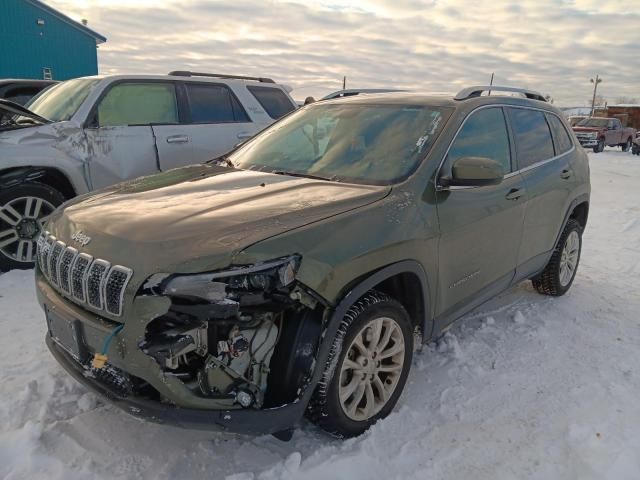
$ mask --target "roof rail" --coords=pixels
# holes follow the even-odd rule
[[[543,95],[538,92],[526,89],[513,87],[501,86],[497,86],[473,86],[465,88],[459,92],[454,98],[456,100],[465,100],[471,98],[478,97],[485,91],[490,93],[494,91],[499,92],[508,92],[519,93],[530,99],[546,102],[546,100]]]
[[[322,100],[326,100],[345,97],[354,96],[362,94],[391,93],[396,92],[406,92],[406,90],[388,89],[382,89],[345,89],[336,91],[320,99]]]
[[[250,80],[257,81],[265,83],[275,83],[274,79],[262,77],[256,77],[233,75],[224,74],[206,73],[201,72],[181,71],[172,71],[167,74],[173,76],[193,77],[195,76],[202,77],[206,77],[226,79],[231,79]]]

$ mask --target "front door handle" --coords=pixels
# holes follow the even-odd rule
[[[170,136],[166,138],[166,142],[170,144],[187,143],[189,142],[189,137],[186,135],[173,135],[175,136]]]
[[[508,200],[517,200],[522,197],[525,193],[525,190],[521,188],[513,188],[506,194],[505,198]]]
[[[237,134],[237,138],[240,139],[246,139],[250,138],[255,134],[248,132],[242,132]]]
[[[563,179],[569,179],[572,175],[572,174],[571,170],[567,169],[564,169],[560,175],[560,177]]]

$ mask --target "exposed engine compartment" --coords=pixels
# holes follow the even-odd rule
[[[247,268],[221,274],[190,276],[169,276],[159,281],[148,281],[141,294],[169,296],[172,302],[169,311],[148,324],[143,342],[139,345],[142,351],[155,359],[166,374],[178,378],[196,395],[230,402],[229,406],[261,408],[280,405],[294,400],[302,385],[311,372],[320,335],[323,308],[315,297],[295,282],[295,264],[281,262],[271,267],[263,265],[257,272]]]

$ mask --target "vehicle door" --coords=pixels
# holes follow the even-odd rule
[[[439,245],[438,289],[436,310],[438,315],[447,316],[484,295],[497,292],[507,287],[513,278],[522,236],[524,209],[527,196],[522,178],[513,168],[512,151],[507,125],[502,106],[481,107],[467,117],[449,149],[438,177],[451,177],[453,163],[463,157],[485,157],[497,161],[502,165],[505,176],[500,184],[474,187],[441,187],[437,193],[437,209],[441,235]]]
[[[90,117],[89,126],[85,131],[87,142],[87,158],[94,190],[128,179],[157,172],[159,166],[152,124],[178,124],[178,111],[175,87],[172,82],[144,81],[126,81],[112,84],[98,101]]]
[[[615,118],[613,119],[612,120],[612,130],[614,134],[614,140],[613,144],[616,145],[623,143],[624,139],[623,140],[624,130],[621,123],[619,119]]]
[[[158,127],[154,125],[157,141],[161,168],[165,170],[170,168],[204,162],[220,156],[233,149],[235,145],[254,135],[257,129],[236,97],[227,85],[207,82],[183,82],[180,87],[183,93],[184,121],[177,129],[166,126]]]
[[[611,146],[618,144],[618,139],[619,135],[615,130],[614,123],[613,119],[608,119],[605,134],[605,141],[606,145]]]
[[[517,166],[523,178],[528,194],[525,212],[523,239],[518,257],[518,263],[523,271],[530,267],[543,267],[549,253],[554,247],[565,217],[569,204],[570,195],[575,179],[569,160],[570,153],[575,147],[562,121],[554,114],[539,110],[508,107],[508,116],[515,141]]]

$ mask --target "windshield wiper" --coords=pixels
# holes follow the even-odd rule
[[[331,177],[327,177],[305,173],[295,172],[277,170],[275,171],[271,171],[270,173],[289,176],[297,177],[314,179],[326,181],[339,181],[339,177],[335,175]]]
[[[21,119],[13,122],[17,125],[32,124],[41,124],[44,122],[39,122],[32,118],[23,118]]]
[[[211,164],[218,166],[225,166],[231,168],[236,168],[233,162],[229,159],[227,155],[223,155],[210,160],[204,163]]]

